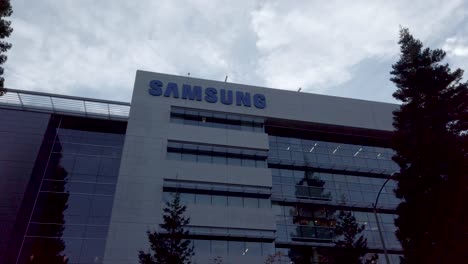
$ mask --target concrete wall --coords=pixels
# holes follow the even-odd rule
[[[173,161],[166,160],[166,148],[168,140],[177,140],[237,147],[244,147],[268,150],[268,135],[260,133],[170,124],[170,106],[178,106],[257,116],[380,130],[392,131],[392,112],[397,105],[335,97],[262,88],[250,86],[138,71],[136,78],[122,159],[104,261],[109,264],[138,263],[137,252],[148,248],[146,230],[156,228],[161,221],[163,179],[173,179],[271,187],[271,170],[263,168],[251,168]],[[152,96],[148,94],[149,82],[154,79],[162,81],[165,85],[169,82],[176,82],[181,90],[182,84],[199,85],[204,88],[211,87],[265,94],[267,103],[266,108],[245,107],[200,101],[194,101],[161,96]],[[234,209],[212,206],[193,206],[186,211],[194,224],[220,227],[253,228],[267,230],[275,230],[275,220],[271,209],[254,210],[247,208],[238,208]],[[258,258],[245,256],[241,259],[243,263],[260,263]],[[201,262],[204,256],[199,256]]]

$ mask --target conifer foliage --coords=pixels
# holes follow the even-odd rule
[[[186,206],[182,205],[180,199],[180,194],[176,193],[172,201],[167,201],[164,209],[163,222],[160,226],[164,231],[163,232],[149,231],[147,233],[150,244],[150,252],[139,251],[139,260],[141,264],[191,264],[191,258],[194,254],[194,250],[190,240],[186,239],[189,233],[184,227],[190,223],[190,218],[183,216],[186,210]]]
[[[393,159],[400,167],[400,173],[396,174],[398,184],[395,194],[403,200],[397,209],[398,217],[395,222],[397,229],[397,236],[401,243],[404,251],[403,263],[465,263],[468,230],[467,207],[468,195],[467,172],[468,92],[467,83],[462,81],[463,70],[459,69],[452,71],[447,63],[443,63],[446,54],[443,50],[424,48],[422,42],[414,38],[404,27],[400,32],[400,58],[392,67],[392,80],[398,88],[392,96],[402,102],[400,108],[394,112],[394,127],[393,148],[397,151]]]
[[[373,255],[368,258],[366,258],[368,251],[367,244],[367,240],[362,233],[366,227],[357,223],[355,218],[350,211],[339,210],[335,229],[335,233],[338,239],[335,241],[335,245],[331,255],[332,263],[337,264],[348,264],[377,263],[377,255]]]
[[[0,39],[4,39],[10,36],[13,30],[11,27],[11,21],[4,20],[4,17],[9,17],[13,13],[12,8],[9,0],[0,0]],[[4,53],[10,49],[12,45],[10,43],[0,40],[0,65],[2,65],[7,61],[7,57]],[[4,84],[4,79],[2,76],[4,72],[3,67],[0,67],[0,96],[5,93]]]

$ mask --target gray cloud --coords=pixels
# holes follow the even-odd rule
[[[298,1],[293,4],[288,1],[174,1],[60,0],[39,1],[15,0],[13,4],[14,12],[12,19],[14,30],[11,40],[13,44],[6,67],[6,83],[8,87],[129,101],[136,69],[184,75],[190,72],[191,76],[220,80],[227,74],[232,82],[295,90],[298,86],[308,91],[360,98],[391,101],[392,87],[387,78],[391,63],[395,60],[398,52],[397,40],[399,25],[408,26],[415,35],[430,45],[443,46],[449,50],[449,59],[458,65],[467,65],[467,57],[458,55],[466,43],[456,34],[468,29],[465,22],[467,5],[461,1],[411,1],[353,1]],[[368,94],[382,81],[381,92]],[[462,41],[451,43],[450,37]]]

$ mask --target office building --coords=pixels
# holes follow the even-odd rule
[[[337,236],[334,231],[340,210],[351,211],[359,223],[366,227],[362,234],[367,238],[369,251],[379,253],[379,263],[385,263],[378,222],[391,263],[399,263],[400,245],[394,234],[395,208],[399,202],[394,196],[395,182],[386,180],[399,168],[391,159],[393,152],[389,147],[392,125],[392,112],[398,105],[266,88],[148,72],[137,71],[131,104],[126,103],[16,90],[11,89],[0,98],[0,227],[0,263],[32,263],[40,259],[47,259],[52,263],[96,263],[117,264],[138,263],[138,250],[148,250],[147,230],[155,230],[162,221],[163,203],[178,191],[191,219],[188,227],[195,250],[194,263],[213,263],[217,256],[225,263],[264,263],[268,256],[281,252],[281,263],[326,263]],[[373,205],[380,190],[380,197],[374,214]]]

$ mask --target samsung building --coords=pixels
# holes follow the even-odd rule
[[[399,106],[392,104],[281,90],[148,72],[137,71],[131,104],[126,103],[9,89],[0,99],[0,263],[52,263],[89,264],[94,263],[117,264],[138,263],[138,250],[147,250],[149,246],[146,231],[158,229],[165,201],[177,191],[187,208],[186,215],[192,218],[188,227],[195,251],[192,263],[214,263],[215,258],[222,259],[222,263],[264,263],[268,256],[281,252],[281,263],[327,263],[329,252],[337,238],[334,231],[337,221],[337,211],[344,210],[351,211],[359,223],[366,227],[362,234],[367,238],[369,251],[379,254],[379,263],[385,263],[384,248],[391,263],[398,263],[401,247],[394,233],[395,208],[399,202],[394,196],[395,182],[386,180],[399,168],[391,159],[393,152],[388,146],[392,130],[392,112]]]

